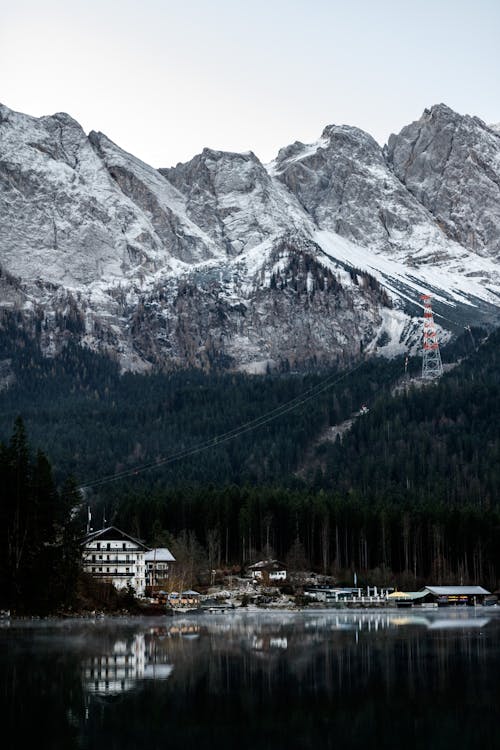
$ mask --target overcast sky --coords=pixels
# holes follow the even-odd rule
[[[307,0],[179,0],[9,0],[0,0],[0,102],[13,109],[37,116],[65,110],[80,122],[86,131],[101,130],[122,147],[156,167],[172,165],[189,159],[205,147],[237,151],[253,150],[264,162],[272,160],[280,147],[297,140],[308,143],[317,139],[326,124],[351,124],[365,129],[383,145],[390,134],[420,116],[424,108],[443,101],[462,114],[475,114],[488,123],[500,121],[500,0]]]

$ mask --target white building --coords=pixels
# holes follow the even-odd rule
[[[96,578],[112,583],[117,590],[126,589],[129,585],[138,596],[144,596],[146,584],[146,572],[144,556],[149,549],[145,544],[113,526],[88,534],[82,542],[82,558],[84,571]]]

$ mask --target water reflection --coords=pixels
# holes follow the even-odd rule
[[[35,747],[92,749],[104,744],[107,749],[204,748],[310,748],[321,743],[325,748],[400,747],[402,741],[411,748],[496,747],[497,732],[495,720],[500,691],[498,686],[500,613],[477,611],[364,612],[262,613],[243,612],[174,618],[14,624],[0,631],[0,688],[7,714],[5,726],[17,730],[16,749],[27,745],[18,733],[34,721],[43,727]]]
[[[119,638],[113,643],[110,651],[88,657],[83,660],[82,670],[84,686],[87,691],[99,695],[115,695],[130,690],[136,686],[138,682],[148,679],[166,679],[172,674],[173,666],[168,660],[168,656],[161,648],[161,641],[154,637],[154,633],[138,633],[127,639]]]

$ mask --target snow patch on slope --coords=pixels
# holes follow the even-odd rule
[[[411,268],[397,260],[374,252],[330,232],[319,230],[313,235],[316,242],[330,258],[369,272],[387,288],[395,298],[405,299],[421,307],[419,295],[432,289],[434,297],[445,304],[453,305],[458,304],[472,305],[475,298],[497,306],[500,302],[500,276],[498,266],[494,261],[482,258],[461,248],[459,257],[448,259],[440,265],[429,266],[423,265]]]

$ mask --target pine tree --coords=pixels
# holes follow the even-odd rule
[[[79,566],[79,554],[75,510],[81,501],[74,482],[67,482],[60,493],[53,480],[51,465],[43,452],[37,451],[36,458],[32,459],[23,420],[17,417],[12,436],[7,446],[0,445],[0,485],[2,489],[0,500],[0,600],[3,607],[22,612],[45,613],[68,604],[74,596]]]

